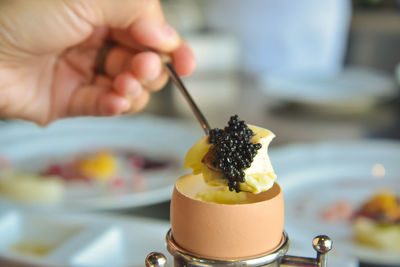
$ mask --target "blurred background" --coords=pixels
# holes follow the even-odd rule
[[[400,196],[400,140],[400,22],[400,1],[380,0],[305,0],[301,1],[279,0],[218,0],[210,1],[188,0],[161,0],[163,9],[169,23],[178,30],[193,49],[198,63],[197,71],[184,79],[185,84],[212,127],[224,127],[230,116],[236,113],[248,123],[268,128],[277,135],[271,145],[271,159],[282,187],[286,184],[287,230],[292,240],[292,253],[313,256],[310,244],[314,234],[313,223],[317,223],[322,231],[336,238],[338,249],[332,256],[332,266],[400,266],[400,249],[373,248],[359,249],[353,240],[348,212],[352,214],[381,187],[393,189],[394,195]],[[72,266],[139,266],[148,252],[157,249],[165,251],[163,240],[169,225],[169,198],[175,179],[183,173],[182,163],[187,149],[202,136],[202,132],[186,102],[170,81],[163,90],[154,94],[148,106],[141,115],[119,119],[79,119],[58,122],[46,129],[15,122],[0,122],[0,165],[5,170],[0,176],[0,236],[5,236],[11,226],[14,234],[5,241],[0,240],[0,257],[10,266],[16,262],[34,263],[44,266],[66,261]],[[42,196],[46,194],[36,182],[38,175],[62,176],[63,185],[46,184],[52,193],[39,205],[51,203],[52,208],[37,208],[34,195],[31,199],[13,187],[11,194],[7,177],[22,178],[27,189],[34,187]],[[294,205],[303,201],[307,203],[322,203],[326,209],[340,211],[337,219],[326,221],[314,212],[317,222],[296,217],[298,211],[314,208],[311,204]],[[310,189],[316,184],[322,190],[311,196],[324,198],[328,187],[333,189],[323,202],[297,195],[290,177],[296,176],[308,183]],[[81,220],[82,228],[104,222],[101,238],[82,237],[75,226],[63,225]],[[27,226],[24,222],[48,213],[59,215],[64,221],[47,227]],[[62,232],[59,227],[68,233],[50,241],[31,233],[54,229],[54,233]],[[315,175],[300,171],[317,165],[325,167]],[[396,242],[400,244],[400,215],[394,232],[388,236],[399,236]],[[86,181],[84,186],[69,182],[75,175]],[[71,242],[92,244],[72,251]],[[343,189],[343,179],[353,181],[353,185]],[[356,191],[360,185],[372,184],[362,192]],[[66,236],[78,236],[65,246]],[[37,254],[50,256],[36,258]],[[107,174],[114,175],[108,181]],[[319,183],[326,178],[326,184]]]
[[[231,114],[237,113],[247,121],[264,126],[279,134],[273,145],[278,145],[292,142],[334,139],[354,139],[369,136],[398,138],[398,105],[399,85],[396,81],[396,70],[400,57],[400,22],[398,1],[305,1],[294,3],[287,1],[259,1],[247,3],[240,1],[215,1],[211,3],[196,1],[164,1],[165,11],[171,24],[180,30],[195,52],[199,67],[194,75],[185,79],[187,86],[213,126],[222,126]],[[165,114],[167,110],[177,116],[192,116],[177,90],[168,88],[160,94],[160,99],[154,99],[147,111]]]

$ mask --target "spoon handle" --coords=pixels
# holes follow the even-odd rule
[[[178,75],[177,74],[174,68],[170,62],[168,62],[164,64],[166,65],[166,66],[170,76],[174,83],[178,88],[185,98],[200,124],[204,131],[206,135],[209,133],[210,127],[207,121],[202,113],[195,103],[185,87],[182,81]]]

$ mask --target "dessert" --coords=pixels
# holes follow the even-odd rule
[[[366,202],[358,211],[355,216],[354,226],[356,241],[361,244],[390,251],[400,251],[400,199],[396,197],[394,193],[388,192],[383,193],[378,193]]]
[[[193,168],[193,174],[202,174],[206,183],[210,185],[217,186],[228,187],[230,191],[236,190],[236,192],[245,191],[250,192],[255,194],[266,191],[273,186],[276,176],[269,159],[268,152],[268,145],[275,136],[273,133],[268,130],[255,126],[247,125],[236,115],[229,119],[228,126],[223,129],[215,129],[211,130],[209,135],[205,136],[188,151],[185,161],[185,169]]]

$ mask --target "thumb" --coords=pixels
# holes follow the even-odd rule
[[[170,53],[179,48],[182,43],[181,39],[175,30],[169,25],[164,22],[155,21],[149,18],[143,18],[133,23],[133,24],[130,28],[130,32],[132,36],[136,41],[142,45],[152,48],[158,51]]]
[[[95,26],[106,26],[111,28],[126,29],[131,37],[140,44],[144,46],[149,47],[162,52],[171,52],[175,50],[180,46],[182,42],[180,37],[174,29],[166,23],[160,4],[159,0],[126,0],[122,1],[102,0],[89,2],[96,6],[90,19]],[[88,2],[81,0],[83,5],[87,5]]]
[[[156,0],[146,7],[141,15],[137,20],[133,22],[129,29],[130,33],[135,40],[139,43],[145,46],[164,52],[171,52],[177,49],[181,44],[181,39],[175,30],[171,26],[166,23],[160,4],[159,0]]]

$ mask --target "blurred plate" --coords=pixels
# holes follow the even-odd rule
[[[330,77],[308,77],[284,75],[285,76],[273,75],[266,75],[261,78],[262,88],[265,93],[277,100],[285,102],[298,104],[312,108],[324,110],[337,110],[337,112],[352,112],[356,113],[360,112],[364,112],[368,110],[381,100],[395,97],[398,93],[394,78],[387,73],[375,70],[358,67],[346,67],[342,72],[337,75]]]
[[[165,242],[165,236],[170,226],[169,222],[130,216],[122,216],[108,213],[96,212],[77,213],[65,211],[31,211],[17,209],[0,205],[0,232],[1,236],[0,245],[0,266],[15,267],[67,267],[87,267],[91,266],[102,267],[143,267],[146,256],[153,251],[161,252],[168,257],[167,267],[172,267],[172,261],[166,249]]]
[[[153,171],[146,174],[144,185],[139,188],[132,187],[121,191],[111,191],[101,186],[95,186],[84,188],[77,188],[66,182],[66,194],[59,206],[71,208],[90,209],[110,209],[143,206],[168,200],[171,195],[173,186],[177,178],[183,174],[183,160],[188,149],[201,137],[202,131],[182,122],[170,119],[143,116],[131,118],[84,118],[63,120],[55,123],[43,129],[28,123],[14,123],[4,124],[0,131],[0,155],[6,156],[16,168],[29,169],[35,169],[35,164],[39,165],[54,158],[61,158],[65,155],[78,154],[83,151],[95,151],[101,149],[120,150],[138,152],[149,157],[168,159],[175,163],[173,167],[158,171]]]
[[[278,176],[278,181],[283,189],[285,197],[285,227],[294,243],[309,246],[311,238],[319,234],[328,234],[333,240],[334,244],[333,257],[356,257],[365,262],[391,264],[400,264],[400,254],[383,251],[358,245],[353,240],[352,226],[349,221],[328,222],[322,218],[322,212],[339,201],[344,200],[356,208],[381,189],[390,188],[400,195],[400,142],[367,140],[356,142],[340,142],[294,145],[271,151],[271,159]],[[383,165],[387,174],[383,177],[372,177],[372,168]]]

